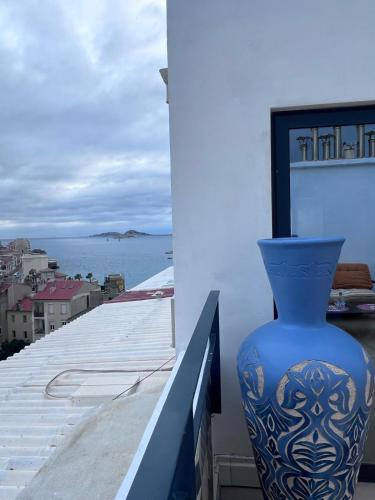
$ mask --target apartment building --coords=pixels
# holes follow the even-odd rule
[[[9,243],[9,248],[13,251],[21,254],[30,252],[31,250],[30,240],[22,238],[17,238]]]
[[[32,323],[33,341],[63,326],[72,319],[77,317],[102,303],[102,294],[99,286],[85,281],[73,280],[56,280],[52,282],[48,282],[44,289],[34,294],[32,298],[33,305],[32,312]]]
[[[18,301],[22,299],[31,293],[31,287],[23,284],[13,283],[0,283],[0,345],[9,339],[8,330],[8,323],[7,314],[8,310],[12,309]]]
[[[28,276],[29,272],[33,269],[38,272],[44,269],[48,268],[48,254],[29,253],[31,254],[22,254],[22,279],[24,279]]]
[[[9,253],[5,254],[4,253],[0,255],[0,276],[7,276],[13,272],[17,266],[17,256]]]
[[[32,341],[32,301],[30,297],[25,297],[22,299],[18,300],[14,306],[7,312],[8,333],[7,338],[8,342],[15,340],[22,340],[28,343]]]
[[[117,273],[119,274],[110,274],[105,277],[104,284],[104,292],[106,300],[111,300],[117,296],[121,293],[125,291],[125,280],[123,274]]]

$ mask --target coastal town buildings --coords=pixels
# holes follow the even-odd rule
[[[4,254],[4,252],[0,257],[0,276],[7,277],[8,277],[17,266],[18,262],[16,255],[8,253]]]
[[[113,302],[103,304],[55,332],[28,346],[17,354],[0,363],[0,402],[1,426],[0,499],[48,500],[52,498],[113,500],[137,450],[140,441],[161,395],[173,377],[173,368],[175,364],[175,350],[172,345],[171,298],[168,294],[160,296],[150,293],[148,300]],[[138,286],[137,291],[168,290],[173,287],[173,268],[169,268]]]
[[[29,240],[25,239],[16,239],[5,246],[0,243],[0,278],[7,278],[11,276],[16,273],[19,269],[21,265],[21,258],[24,253],[30,252],[30,244]]]
[[[111,300],[121,293],[125,291],[125,280],[123,275],[119,273],[115,274],[110,274],[105,277],[104,284],[104,296],[105,300]]]
[[[103,299],[100,286],[85,281],[75,280],[56,279],[47,283],[43,290],[37,292],[32,295],[32,336],[34,341],[65,325],[71,320],[96,307],[102,303]]]
[[[85,281],[71,280],[55,277],[55,271],[43,270],[40,274],[45,277],[39,281],[39,291],[33,291],[31,286],[19,283],[0,283],[0,344],[14,340],[22,340],[26,342],[31,342],[59,328],[75,318],[103,303],[103,296],[99,285]]]
[[[21,300],[30,294],[32,290],[29,286],[19,283],[0,283],[0,345],[4,342],[9,340],[9,334],[7,314],[9,310],[15,306],[17,302]]]
[[[7,310],[8,335],[7,338],[8,342],[15,340],[21,340],[28,344],[33,340],[32,331],[32,307],[33,303],[31,298],[25,297],[16,301],[14,306]]]
[[[118,274],[107,277],[105,293],[90,272],[87,277],[89,281],[68,278],[65,274],[58,271],[58,264],[56,259],[52,259],[41,249],[31,249],[29,240],[20,238],[5,245],[0,244],[0,346],[6,342],[19,341],[30,343],[59,328],[74,319],[97,306],[103,302],[103,296],[113,298],[124,290],[124,279],[122,275]]]
[[[22,254],[22,266],[21,279],[24,280],[29,274],[31,270],[38,272],[47,268],[48,268],[48,255],[46,254],[34,253]]]
[[[12,251],[17,252],[21,254],[28,253],[31,251],[31,247],[30,242],[28,239],[22,238],[17,238],[9,243],[9,247]]]

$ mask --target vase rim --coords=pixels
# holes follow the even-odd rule
[[[344,237],[281,237],[279,238],[271,238],[261,239],[257,242],[259,246],[278,245],[288,244],[290,246],[308,245],[331,244],[342,244],[346,241]]]

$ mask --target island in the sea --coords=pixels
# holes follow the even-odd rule
[[[151,234],[134,230],[129,230],[124,233],[116,232],[107,232],[91,235],[90,236],[90,237],[111,238],[118,239],[131,238],[141,236],[152,236]]]

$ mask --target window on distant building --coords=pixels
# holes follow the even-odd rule
[[[54,314],[54,304],[48,304],[48,314]]]
[[[12,330],[13,337],[15,338],[16,336],[16,331],[14,330]]]
[[[66,303],[62,303],[61,306],[61,314],[67,314],[67,305]]]
[[[23,315],[23,322],[26,323],[27,323],[27,316],[25,315]]]
[[[55,327],[55,325],[54,324],[50,324],[50,331],[54,331]]]
[[[27,331],[24,331],[24,338],[28,338],[28,336]]]

